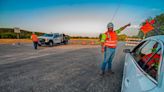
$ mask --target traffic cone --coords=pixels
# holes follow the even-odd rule
[[[82,45],[86,45],[86,41],[84,41],[83,40]]]
[[[95,45],[95,43],[96,42],[92,41],[91,40],[90,45]]]

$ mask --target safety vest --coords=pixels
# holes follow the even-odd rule
[[[146,63],[148,59],[149,60],[150,59],[150,61],[146,64],[150,67],[152,66],[152,64],[159,63],[159,60],[160,60],[160,55],[159,54],[156,54],[153,56],[154,53],[150,53],[150,54],[148,54],[142,57],[142,60],[144,63]],[[153,57],[152,56],[153,56]],[[152,57],[152,58],[151,57]],[[150,58],[151,58],[151,59]]]
[[[33,34],[32,33],[31,38],[33,42],[38,42],[38,40],[37,35]]]
[[[106,40],[104,44],[104,46],[111,48],[116,48],[117,44],[117,36],[116,32],[112,31],[113,32],[108,32],[104,33],[106,34]]]

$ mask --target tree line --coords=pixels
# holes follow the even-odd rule
[[[25,30],[20,30],[21,33],[19,34],[20,33],[15,33],[13,28],[0,28],[0,38],[3,39],[1,38],[8,39],[6,38],[16,39],[19,35],[19,38],[24,39],[29,39],[31,36],[32,32]],[[39,32],[35,32],[35,34],[39,36],[44,34],[45,33]]]

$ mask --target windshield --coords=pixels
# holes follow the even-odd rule
[[[42,36],[47,37],[52,37],[54,35],[52,34],[45,34]]]

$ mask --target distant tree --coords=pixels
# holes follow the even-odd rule
[[[12,28],[0,28],[0,38],[17,38],[17,34],[15,32],[14,34],[14,29]],[[24,30],[20,30],[21,32],[19,35],[21,39],[25,39],[23,38],[28,39],[29,39],[32,33],[31,31]],[[37,32],[35,33],[39,36],[45,34],[42,32]]]

